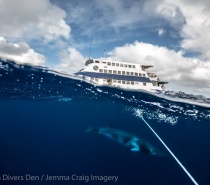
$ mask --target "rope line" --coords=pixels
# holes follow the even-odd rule
[[[195,185],[199,185],[198,184],[194,178],[192,176],[182,164],[178,159],[173,153],[167,146],[163,141],[158,135],[147,122],[143,117],[144,116],[140,116],[140,117],[144,122],[150,129],[160,141],[172,156],[184,171],[192,181]]]

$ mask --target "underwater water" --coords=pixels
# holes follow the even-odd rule
[[[29,65],[20,65],[10,61],[0,60],[0,184],[108,184],[131,185],[162,185],[193,184],[193,182],[145,123],[143,119],[150,125],[194,178],[198,184],[206,185],[210,184],[210,108],[209,99],[205,99],[205,104],[197,104],[200,100],[195,97],[191,97],[191,103],[186,102],[190,99],[185,96],[177,102],[177,95],[170,94],[170,99],[156,96],[142,92],[125,91],[107,87],[97,87],[77,79],[65,77],[60,74],[41,67],[33,67]],[[163,152],[167,156],[158,156],[132,151],[120,144],[106,137],[92,132],[88,133],[84,132],[90,127],[111,127],[131,133],[144,139]]]

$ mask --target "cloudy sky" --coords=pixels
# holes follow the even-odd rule
[[[204,0],[125,0],[46,0],[0,0],[0,56],[6,58],[10,58],[22,63],[30,63],[36,65],[41,65],[49,67],[55,70],[64,71],[70,73],[76,72],[83,67],[86,59],[89,58],[91,47],[91,58],[97,58],[104,57],[104,49],[105,51],[105,57],[120,61],[144,64],[151,64],[155,66],[152,70],[156,72],[161,80],[170,82],[168,86],[169,90],[181,90],[189,93],[198,94],[202,94],[210,97],[210,1]]]

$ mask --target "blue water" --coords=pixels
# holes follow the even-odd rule
[[[199,184],[210,185],[210,116],[209,99],[205,99],[205,104],[197,105],[200,100],[194,96],[190,96],[191,103],[186,103],[189,99],[185,96],[177,100],[177,96],[170,92],[170,100],[156,96],[142,92],[132,92],[106,87],[96,87],[85,82],[67,77],[41,67],[34,67],[27,65],[19,65],[10,61],[0,60],[0,145],[1,149],[0,156],[0,184],[108,184],[131,185],[173,185],[182,184],[189,185],[193,183],[183,170],[142,120],[141,115],[162,139]],[[109,127],[109,125],[139,136],[149,142],[167,155],[167,157],[162,157],[129,151],[126,147],[103,136],[92,133],[84,133],[89,126],[102,127]],[[83,180],[44,180],[48,176],[68,176],[72,178],[74,174],[78,176],[118,176],[117,183],[112,180],[107,182],[96,180]],[[37,176],[36,180],[25,180],[30,176]],[[19,180],[9,180],[9,176],[19,178]]]

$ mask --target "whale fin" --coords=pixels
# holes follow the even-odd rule
[[[135,151],[133,152],[140,151],[139,145],[138,145],[135,141],[131,143],[130,148],[129,146],[130,151]]]
[[[139,146],[137,145],[133,145],[129,147],[129,150],[134,152],[138,152],[139,150]]]

